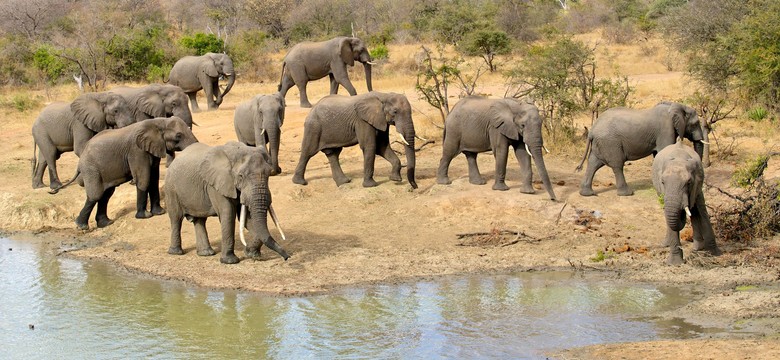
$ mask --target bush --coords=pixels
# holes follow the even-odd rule
[[[760,122],[768,117],[768,111],[765,107],[758,106],[749,110],[748,109],[747,115],[749,119],[756,122]]]
[[[493,61],[496,55],[508,54],[511,50],[509,37],[504,31],[482,30],[477,30],[477,31],[467,34],[460,48],[466,55],[475,56],[481,56],[489,68],[490,72],[494,72],[497,68]]]
[[[191,36],[185,36],[180,39],[180,44],[186,48],[195,50],[195,55],[203,55],[210,52],[215,53],[223,52],[225,49],[224,41],[213,34],[196,33]]]
[[[49,83],[53,83],[62,76],[62,75],[69,65],[64,60],[54,55],[54,51],[52,47],[48,45],[42,45],[33,53],[33,62],[36,68],[42,72]]]
[[[19,112],[23,112],[34,109],[39,107],[41,103],[41,98],[33,96],[28,93],[24,92],[14,94],[10,99],[5,100],[1,103],[3,107],[10,108],[14,109]]]
[[[627,21],[615,22],[606,25],[603,31],[603,37],[608,41],[614,44],[627,44],[632,42],[637,37],[637,29],[634,22],[625,20]]]
[[[371,57],[374,61],[387,60],[389,59],[389,51],[386,45],[382,44],[379,44],[375,46],[369,51]]]

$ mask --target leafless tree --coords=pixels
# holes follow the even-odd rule
[[[46,27],[62,15],[69,6],[66,2],[59,0],[5,0],[0,3],[0,27],[7,32],[22,34],[32,40],[38,39],[42,34]]]

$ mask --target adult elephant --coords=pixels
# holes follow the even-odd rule
[[[178,60],[172,68],[169,77],[169,83],[179,87],[189,96],[193,112],[198,112],[199,109],[196,97],[197,92],[203,88],[209,110],[217,109],[223,101],[224,96],[228,94],[234,84],[236,77],[232,60],[225,54],[211,53],[207,53],[201,56],[186,56]],[[220,76],[227,78],[228,82],[223,92],[220,92],[219,83]]]
[[[654,159],[652,167],[653,184],[658,194],[663,196],[664,210],[667,227],[667,231],[665,245],[671,247],[667,263],[676,265],[683,263],[683,252],[680,246],[679,232],[686,224],[686,215],[690,217],[693,230],[694,250],[701,251],[706,251],[714,255],[720,255],[720,251],[717,246],[713,230],[706,207],[702,186],[704,182],[704,172],[700,155],[679,141],[674,145],[668,146],[661,150]]]
[[[286,252],[271,236],[267,224],[267,214],[270,213],[278,228],[278,223],[271,204],[271,195],[268,185],[268,179],[272,169],[268,155],[264,148],[256,149],[237,142],[231,142],[221,146],[210,146],[203,144],[196,144],[189,147],[178,156],[168,169],[164,188],[171,226],[171,243],[168,254],[179,255],[184,254],[181,244],[181,230],[182,222],[185,217],[194,223],[197,251],[197,255],[208,256],[216,254],[210,245],[205,225],[207,218],[213,216],[219,216],[222,235],[221,255],[220,262],[228,264],[236,264],[241,260],[234,253],[235,237],[235,220],[240,208],[240,233],[247,258],[260,258],[260,248],[263,244],[275,251],[286,260],[290,257]],[[248,245],[244,237],[243,232],[245,225],[254,236]],[[247,223],[247,211],[249,219]]]
[[[471,95],[459,101],[446,118],[443,143],[443,151],[437,174],[437,184],[450,184],[448,169],[451,161],[458,153],[463,153],[467,158],[469,170],[469,182],[478,185],[486,184],[479,171],[476,159],[478,153],[492,150],[495,160],[495,175],[494,190],[508,190],[505,180],[509,146],[512,146],[521,168],[522,178],[521,192],[530,194],[535,192],[532,183],[531,156],[534,161],[545,188],[552,200],[556,199],[545,165],[542,153],[543,144],[542,131],[542,121],[538,109],[532,102],[508,98],[502,99],[490,99]]]
[[[700,122],[695,109],[682,104],[671,102],[661,102],[652,108],[640,110],[624,108],[613,108],[606,111],[599,117],[588,135],[588,141],[583,159],[575,170],[580,171],[584,162],[588,158],[588,166],[580,187],[580,195],[585,196],[593,196],[592,181],[597,170],[606,165],[612,168],[616,178],[617,196],[633,196],[633,190],[629,188],[624,177],[623,168],[626,161],[638,160],[647,156],[656,154],[667,146],[675,143],[677,137],[688,138],[694,145],[696,153],[702,156],[704,141]]]
[[[373,179],[375,156],[380,155],[392,164],[390,179],[394,181],[401,181],[401,162],[390,146],[389,135],[389,125],[394,124],[404,143],[407,162],[407,178],[412,188],[417,188],[415,177],[415,131],[411,113],[411,105],[403,94],[371,92],[352,97],[330,95],[320,100],[307,117],[304,124],[304,134],[301,147],[301,155],[292,180],[295,184],[307,185],[304,175],[308,160],[320,150],[328,157],[334,180],[338,186],[351,181],[343,172],[340,166],[338,157],[344,147],[359,145],[363,153],[364,176],[362,186],[367,187],[378,186],[377,182]]]
[[[294,85],[298,87],[300,94],[300,106],[306,108],[312,107],[307,96],[306,89],[308,81],[317,80],[329,75],[330,83],[330,94],[337,94],[339,85],[343,86],[352,97],[357,94],[355,89],[348,77],[347,66],[354,66],[355,61],[363,63],[368,91],[372,91],[372,66],[371,58],[366,45],[361,39],[353,37],[337,37],[330,40],[319,42],[304,42],[295,45],[284,58],[279,89],[281,96],[285,97],[289,89]]]
[[[45,107],[36,119],[32,127],[32,133],[34,142],[32,164],[33,171],[32,180],[32,188],[44,188],[43,177],[44,171],[48,167],[49,171],[50,189],[56,189],[62,186],[57,171],[56,162],[63,153],[73,151],[79,157],[88,141],[97,133],[109,128],[122,128],[135,122],[135,118],[128,103],[121,95],[111,92],[99,92],[80,95],[70,103],[62,102],[55,102]]]
[[[137,195],[137,207],[136,218],[146,218],[166,212],[160,205],[160,199],[158,183],[160,158],[166,154],[182,150],[198,141],[184,121],[176,117],[145,120],[120,129],[108,130],[100,133],[91,139],[85,148],[79,160],[77,176],[62,187],[68,186],[80,173],[86,193],[86,201],[76,220],[78,228],[84,230],[88,229],[88,220],[95,206],[99,206],[95,218],[98,227],[105,227],[114,222],[107,217],[107,204],[116,187],[132,179],[136,181]],[[151,200],[151,211],[147,211],[147,195]]]
[[[281,133],[281,127],[284,123],[285,109],[285,102],[283,97],[279,93],[271,95],[257,95],[250,100],[240,103],[236,108],[234,115],[234,125],[237,137],[239,141],[247,145],[261,147],[265,148],[267,143],[269,146],[268,153],[270,153],[271,175],[276,175],[281,173],[278,159]]]
[[[186,94],[180,87],[169,84],[152,84],[137,88],[123,86],[112,89],[111,92],[122,95],[131,107],[135,121],[139,121],[149,119],[161,117],[176,117],[181,118],[191,129],[193,124],[192,115],[188,105],[188,99]]]

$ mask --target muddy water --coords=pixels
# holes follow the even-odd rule
[[[587,279],[572,273],[527,273],[499,276],[452,277],[400,285],[365,287],[326,295],[295,298],[275,298],[237,292],[196,289],[176,283],[146,279],[120,272],[106,265],[58,257],[34,243],[0,239],[0,358],[347,358],[499,358],[538,357],[550,350],[598,343],[696,337],[724,330],[699,328],[680,320],[658,320],[654,314],[681,306],[694,294],[687,290],[640,285],[625,286],[607,280]]]

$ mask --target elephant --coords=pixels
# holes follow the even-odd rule
[[[412,188],[416,189],[415,172],[415,130],[411,114],[411,105],[404,95],[392,93],[369,92],[365,94],[349,97],[337,95],[329,95],[320,100],[310,112],[305,120],[300,159],[292,179],[295,184],[307,185],[304,175],[308,160],[319,151],[323,152],[329,160],[333,178],[338,186],[351,181],[343,172],[339,163],[339,155],[344,147],[352,146],[358,144],[363,152],[363,162],[364,170],[363,187],[371,187],[379,185],[373,178],[375,156],[380,155],[392,164],[390,179],[394,181],[401,181],[401,162],[390,146],[388,126],[394,124],[404,143],[407,162],[407,178]]]
[[[169,83],[178,86],[189,96],[193,112],[200,112],[196,97],[197,92],[203,89],[205,93],[208,109],[213,110],[217,109],[223,101],[224,96],[228,94],[235,82],[236,76],[234,69],[232,60],[225,54],[209,53],[199,56],[186,56],[178,60],[172,68],[169,77]],[[219,83],[220,76],[227,78],[228,82],[223,92],[220,92]]]
[[[170,117],[175,116],[181,118],[191,129],[193,124],[192,114],[189,108],[187,96],[181,88],[177,86],[168,84],[152,84],[137,88],[124,86],[113,88],[111,92],[122,95],[131,107],[135,120],[135,122],[160,117]]]
[[[693,142],[696,153],[702,156],[704,140],[700,122],[695,109],[683,104],[665,101],[649,109],[638,110],[619,107],[610,109],[601,114],[589,133],[585,153],[575,171],[580,171],[584,162],[588,158],[588,165],[579,192],[583,196],[593,196],[592,182],[596,171],[605,165],[611,167],[616,177],[617,196],[633,196],[633,191],[627,184],[623,172],[624,162],[640,159],[650,155],[655,155],[664,148],[675,143],[677,137],[686,138]]]
[[[690,217],[693,230],[694,250],[699,251],[706,251],[715,256],[722,254],[717,246],[714,233],[706,207],[702,186],[704,182],[704,172],[700,156],[694,150],[678,141],[677,143],[666,147],[659,152],[653,160],[652,173],[653,185],[659,196],[663,196],[664,210],[667,227],[666,240],[665,245],[670,247],[670,251],[667,264],[677,265],[683,263],[683,252],[680,246],[679,232],[686,224],[686,215]]]
[[[88,230],[88,220],[96,203],[98,207],[95,219],[99,228],[106,227],[114,222],[107,217],[107,205],[117,186],[134,179],[137,191],[136,218],[147,218],[165,213],[160,204],[159,183],[160,160],[165,154],[183,150],[198,141],[184,121],[177,117],[144,120],[120,129],[107,130],[98,134],[89,141],[79,160],[77,176],[63,186],[69,185],[80,173],[86,193],[86,201],[76,220],[77,227],[82,230]],[[151,211],[147,211],[147,195],[151,200]]]
[[[294,84],[298,87],[300,94],[300,106],[306,108],[312,108],[307,96],[306,89],[308,81],[321,79],[327,75],[330,80],[330,94],[337,94],[339,85],[343,86],[352,97],[357,94],[355,89],[348,77],[347,66],[354,66],[355,61],[363,63],[368,91],[372,92],[372,60],[364,41],[354,37],[337,37],[326,41],[318,42],[305,42],[297,44],[287,53],[283,61],[282,72],[278,90],[283,98]]]
[[[257,95],[250,100],[243,102],[236,106],[234,117],[234,125],[237,137],[240,142],[252,146],[265,147],[267,143],[269,145],[270,161],[272,168],[271,175],[276,175],[281,173],[278,159],[281,133],[281,127],[284,123],[285,109],[285,99],[278,93],[271,95]]]
[[[199,256],[210,256],[216,254],[210,245],[206,228],[206,219],[211,216],[218,216],[222,233],[220,263],[233,264],[241,261],[234,253],[235,237],[235,219],[240,212],[240,238],[245,247],[245,253],[248,258],[260,259],[260,249],[263,244],[276,252],[286,261],[290,256],[271,236],[267,224],[267,217],[269,213],[278,228],[278,221],[271,205],[271,196],[268,179],[272,170],[268,154],[263,147],[253,148],[241,143],[233,141],[221,146],[209,146],[201,143],[188,147],[167,170],[164,188],[171,226],[171,242],[168,253],[174,255],[183,255],[181,232],[182,221],[185,217],[194,223],[197,252]],[[246,226],[254,236],[248,245],[242,232]],[[247,212],[250,218],[247,223]]]
[[[537,107],[530,100],[509,98],[499,99],[490,99],[478,96],[469,96],[459,101],[446,118],[445,125],[442,156],[437,173],[437,184],[451,184],[448,174],[449,166],[453,158],[462,152],[466,157],[469,169],[469,182],[478,185],[486,184],[479,171],[476,159],[478,153],[492,150],[495,160],[495,180],[492,189],[504,191],[509,189],[505,182],[509,145],[513,148],[523,174],[521,192],[531,194],[535,192],[532,183],[531,157],[533,158],[543,184],[551,199],[555,201],[556,197],[547,172],[542,154],[543,145],[542,130],[542,121]]]
[[[123,97],[113,92],[99,92],[80,95],[70,103],[62,102],[55,102],[45,107],[36,119],[32,127],[33,140],[32,175],[32,188],[44,188],[43,177],[44,172],[47,166],[49,170],[50,189],[60,188],[62,184],[58,176],[56,162],[63,153],[73,151],[79,157],[87,143],[95,134],[109,128],[119,128],[127,126],[135,122],[131,107]],[[37,151],[40,161],[36,156]]]

